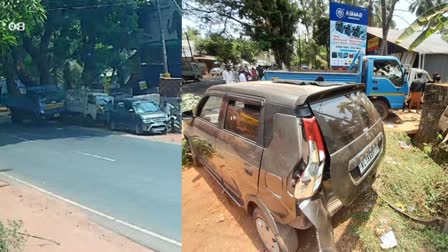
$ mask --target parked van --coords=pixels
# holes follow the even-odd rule
[[[188,81],[192,80],[195,82],[199,82],[202,80],[203,76],[202,71],[198,64],[186,61],[183,61],[182,64],[182,83],[186,83]]]

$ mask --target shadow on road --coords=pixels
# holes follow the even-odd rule
[[[4,113],[0,113],[0,147],[28,141],[62,139],[66,139],[70,138],[76,140],[81,140],[93,137],[105,137],[114,134],[115,136],[118,132],[112,132],[95,128],[84,128],[63,123],[64,122],[55,121],[43,122],[38,124],[30,123],[12,124],[8,113]]]

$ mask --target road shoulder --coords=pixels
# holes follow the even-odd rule
[[[32,238],[28,238],[23,248],[24,252],[44,252],[62,251],[66,252],[89,251],[95,251],[122,252],[126,251],[139,252],[149,252],[150,250],[140,245],[93,222],[85,212],[78,208],[43,193],[20,184],[10,184],[0,178],[0,200],[2,203],[0,210],[0,218],[2,221],[11,220],[22,220],[24,224],[24,232],[28,234],[45,238],[58,242],[60,245],[48,241]]]

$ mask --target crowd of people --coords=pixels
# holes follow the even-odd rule
[[[268,66],[267,68],[261,67],[263,66],[251,67],[250,69],[247,67],[242,67],[233,66],[233,69],[231,66],[227,65],[225,70],[222,73],[223,80],[228,84],[242,82],[255,81],[260,80],[264,80],[264,71],[269,70]]]

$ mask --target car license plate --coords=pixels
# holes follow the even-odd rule
[[[360,173],[362,174],[364,173],[380,151],[380,149],[378,145],[375,145],[366,152],[361,159],[361,161],[358,167],[359,167]]]
[[[53,104],[50,104],[46,105],[46,109],[51,110],[49,109],[54,109],[61,108],[65,105],[62,103],[57,103]]]

